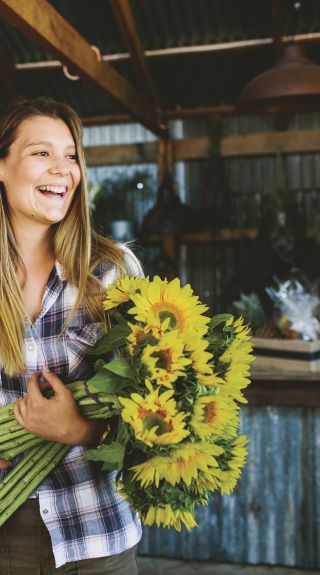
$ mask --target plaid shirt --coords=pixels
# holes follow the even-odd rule
[[[101,471],[100,463],[83,461],[83,446],[77,446],[72,448],[64,459],[39,487],[36,494],[39,498],[40,513],[50,534],[57,568],[67,562],[107,556],[119,553],[137,544],[141,537],[141,528],[139,520],[126,501],[116,493],[113,484],[115,472]],[[25,354],[28,371],[19,377],[9,378],[2,371],[0,377],[0,406],[16,401],[27,390],[26,384],[30,374],[45,365],[66,383],[89,377],[92,372],[92,368],[85,358],[86,349],[94,344],[103,333],[98,324],[94,323],[84,308],[80,305],[66,333],[58,337],[76,296],[76,289],[65,281],[61,265],[57,261],[48,280],[40,314],[34,324],[28,322],[25,340]],[[105,263],[99,266],[95,273],[105,287],[115,279],[114,273],[109,264]],[[141,269],[137,263],[136,270],[131,269],[130,273],[140,274]]]

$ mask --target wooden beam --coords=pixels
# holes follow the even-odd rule
[[[286,154],[295,153],[299,153],[320,152],[320,130],[287,131],[280,132],[266,132],[251,134],[243,136],[239,135],[234,135],[223,138],[221,144],[221,154],[228,157],[235,156],[247,156],[272,155],[281,152]]]
[[[155,87],[145,57],[144,50],[129,2],[129,0],[111,0],[111,5],[119,25],[123,38],[131,57],[139,79],[150,100],[155,106],[159,106],[159,102]]]
[[[117,145],[95,146],[85,148],[85,152],[87,164],[92,166],[101,165],[110,165],[140,163],[151,163],[156,162],[157,154],[157,142],[148,142],[143,144],[129,144]]]
[[[280,151],[285,154],[296,153],[305,153],[320,152],[320,130],[304,130],[302,131],[267,132],[244,135],[231,135],[221,139],[221,156],[226,157],[238,157],[272,155]],[[148,142],[143,144],[136,144],[114,145],[87,147],[85,151],[88,165],[108,165],[142,163],[156,163],[158,155],[158,142]],[[180,139],[172,141],[174,161],[181,161],[207,158],[210,145],[209,138],[202,138]]]
[[[159,135],[163,135],[163,131],[159,126],[157,111],[151,106],[147,100],[134,89],[128,81],[124,78],[109,64],[97,60],[96,54],[83,37],[45,0],[0,0],[0,15],[41,46],[41,48],[59,58],[83,77],[90,81],[124,108],[140,122],[153,132]]]
[[[238,111],[234,105],[221,105],[219,106],[188,108],[181,108],[170,110],[162,110],[162,118],[167,121],[177,119],[194,119],[214,115],[238,115]],[[131,123],[133,122],[132,118],[126,114],[111,114],[109,115],[104,115],[84,117],[83,116],[82,121],[85,126]]]
[[[158,176],[158,184],[161,185],[164,181],[167,175],[173,175],[174,167],[173,148],[173,144],[172,140],[168,139],[161,139],[157,145],[157,154]]]

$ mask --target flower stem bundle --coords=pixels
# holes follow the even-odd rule
[[[0,483],[0,526],[10,517],[15,510],[19,508],[48,475],[62,460],[71,448],[69,445],[45,440],[30,433],[15,420],[13,413],[13,404],[0,408],[0,459],[10,460],[23,453],[22,458],[9,471]],[[103,392],[98,392],[90,386],[89,382],[78,381],[67,385],[77,402],[83,416],[89,419],[104,419],[118,413],[120,405],[116,398]],[[47,392],[48,398],[53,393]]]

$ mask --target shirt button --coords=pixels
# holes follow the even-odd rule
[[[28,346],[28,350],[31,351],[33,351],[35,348],[34,344],[29,344]]]
[[[43,509],[42,512],[44,514],[48,514],[49,513],[48,509]]]

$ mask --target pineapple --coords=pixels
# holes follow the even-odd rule
[[[279,338],[279,331],[276,326],[272,318],[268,318],[264,323],[264,324],[254,329],[254,336],[256,337],[272,339],[273,338]]]
[[[248,294],[241,293],[239,300],[233,302],[233,306],[237,313],[241,314],[244,317],[245,321],[251,324],[252,332],[256,337],[273,338],[278,337],[279,333],[272,319],[268,318],[257,294],[255,292]]]
[[[239,300],[233,302],[233,306],[237,313],[241,314],[244,318],[246,322],[250,323],[252,328],[254,329],[262,325],[266,320],[266,315],[259,298],[255,292],[248,294],[241,293]]]

